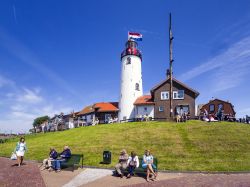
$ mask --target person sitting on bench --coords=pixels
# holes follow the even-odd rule
[[[61,168],[61,163],[66,162],[71,156],[71,151],[68,146],[65,146],[63,152],[59,154],[60,156],[58,159],[53,162],[54,166],[53,167],[56,171],[60,172]]]
[[[116,163],[115,169],[119,177],[120,175],[121,179],[123,176],[123,172],[122,174],[121,169],[125,170],[127,167],[128,155],[125,149],[124,149],[120,152],[119,161],[117,165]]]
[[[139,161],[138,157],[135,152],[132,151],[127,163],[128,167],[128,173],[127,178],[129,178],[134,175],[134,171],[136,167],[137,169],[139,166]]]
[[[50,148],[49,158],[44,159],[43,162],[42,166],[44,166],[40,169],[43,170],[44,170],[48,168],[50,172],[52,169],[52,161],[56,159],[57,159],[58,155],[55,149],[54,148]]]
[[[142,168],[147,169],[147,177],[146,179],[148,183],[149,181],[149,175],[152,173],[154,175],[154,179],[152,180],[156,180],[157,175],[155,174],[157,173],[155,173],[153,168],[157,168],[156,167],[153,163],[153,157],[150,152],[150,150],[146,150],[144,155],[143,156],[142,164]]]

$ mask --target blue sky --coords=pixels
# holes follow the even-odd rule
[[[106,0],[101,1],[93,0],[89,1],[45,0],[41,1],[21,0],[23,1],[11,0],[7,1],[0,1],[0,128],[0,132],[24,132],[31,128],[33,119],[38,116],[45,115],[53,115],[60,112],[78,111],[88,104],[103,101],[118,101],[120,81],[120,54],[124,47],[128,31],[135,31],[143,34],[143,41],[138,44],[143,54],[142,68],[144,93],[149,93],[150,89],[165,78],[165,73],[168,66],[168,14],[172,12],[173,33],[175,38],[173,46],[174,54],[174,76],[181,81],[200,92],[196,104],[205,103],[213,97],[228,100],[234,104],[238,117],[250,113],[249,86],[250,78],[249,74],[250,66],[250,3],[246,0],[236,1],[230,0],[188,1],[160,0],[150,1],[140,0],[136,1]]]

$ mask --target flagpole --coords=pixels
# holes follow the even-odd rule
[[[173,119],[173,91],[172,70],[173,57],[172,50],[172,42],[173,38],[171,28],[172,27],[171,22],[171,12],[169,15],[169,69],[170,73],[169,77],[170,79],[170,92],[169,96],[170,102],[169,101],[170,105],[170,119]]]

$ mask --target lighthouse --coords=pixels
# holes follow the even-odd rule
[[[119,111],[119,116],[118,114],[119,121],[123,120],[127,121],[126,120],[135,118],[135,112],[134,103],[137,98],[143,95],[142,78],[142,71],[141,69],[142,57],[141,53],[138,49],[138,43],[133,40],[130,39],[126,42],[125,49],[121,54],[121,79],[120,86],[121,84],[120,90]]]

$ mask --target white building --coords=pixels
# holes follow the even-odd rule
[[[147,117],[150,118],[154,118],[154,103],[152,99],[151,95],[145,95],[143,96],[142,96],[136,99],[136,101],[134,102],[135,108],[135,112],[137,120],[139,118],[143,118]]]
[[[139,97],[143,95],[142,78],[141,64],[142,60],[141,52],[137,49],[137,43],[134,41],[128,40],[126,43],[126,49],[122,52],[121,57],[121,82],[119,106],[119,113],[118,117],[119,121],[124,120],[133,119],[136,117],[136,113],[134,105],[135,100]]]

